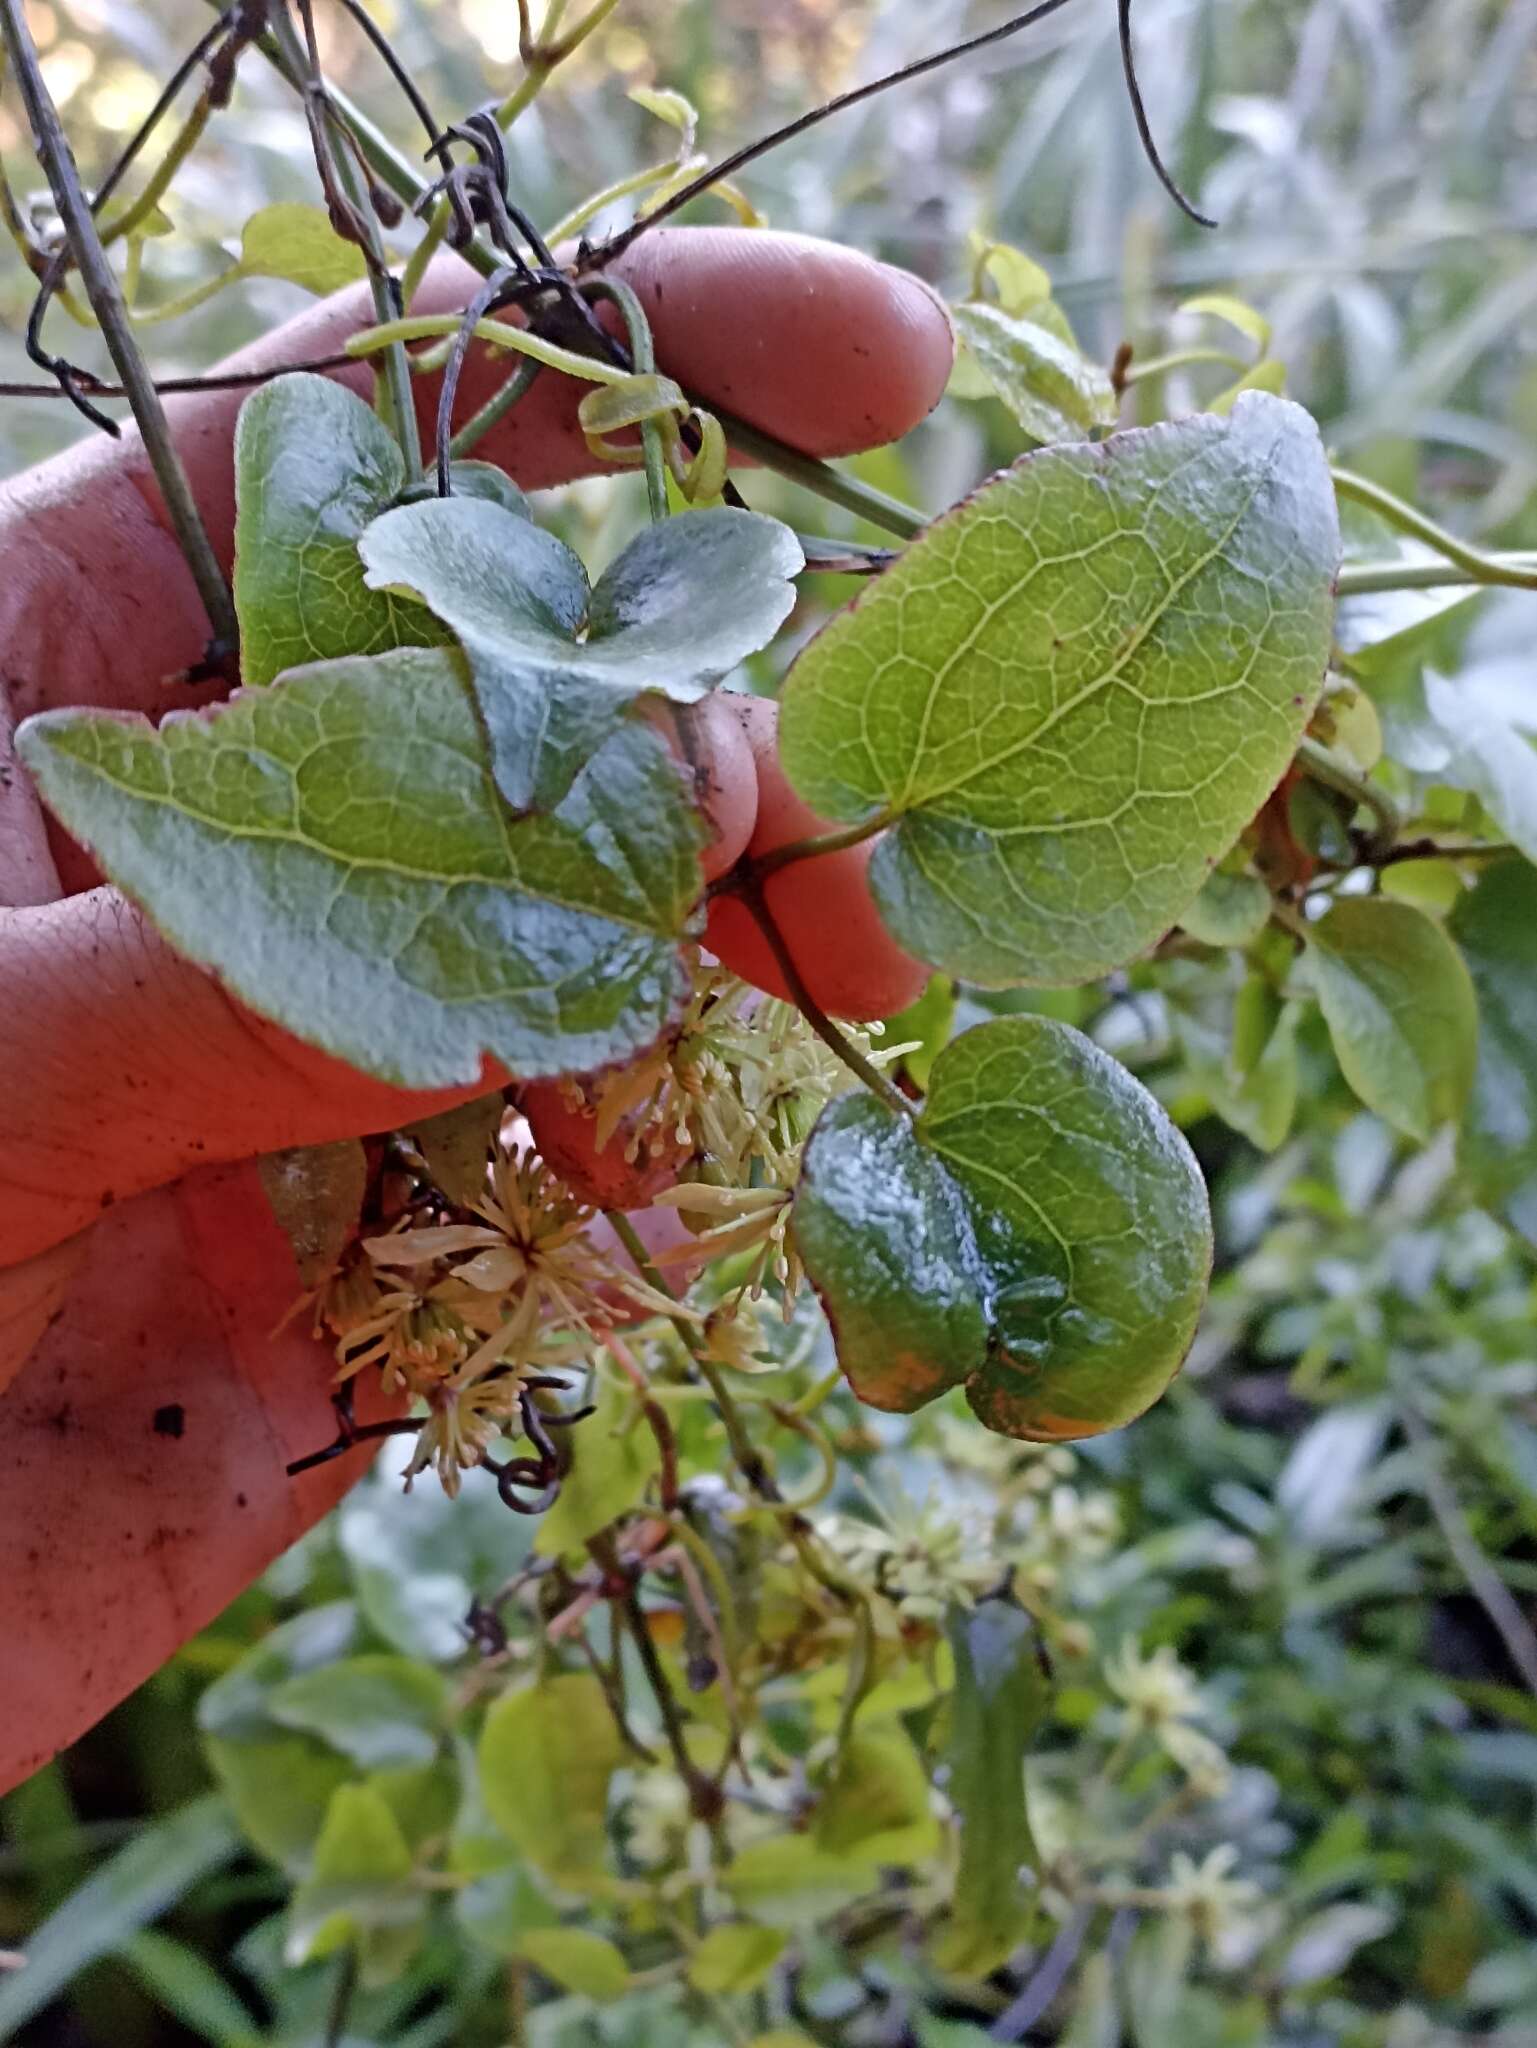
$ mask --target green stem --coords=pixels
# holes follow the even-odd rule
[[[1208,347],[1191,347],[1144,360],[1134,360],[1122,374],[1120,381],[1123,388],[1182,368],[1216,363],[1241,372],[1251,367],[1244,359],[1229,352]]]
[[[1462,586],[1485,587],[1492,582],[1509,583],[1537,575],[1537,555],[1515,552],[1495,552],[1484,558],[1503,571],[1498,577],[1448,562],[1408,563],[1401,561],[1364,562],[1344,565],[1337,578],[1336,595],[1341,598],[1401,590]]]
[[[1480,583],[1537,589],[1537,565],[1513,568],[1510,557],[1485,551],[1466,542],[1383,487],[1351,471],[1334,467],[1331,472],[1337,495],[1367,507],[1400,531],[1429,545]]]
[[[886,828],[892,821],[893,814],[884,810],[871,818],[838,830],[789,842],[751,860],[750,869],[752,876],[760,884],[787,865],[856,847]],[[728,876],[724,894],[734,885]]]
[[[562,347],[524,329],[488,318],[477,322],[472,330],[474,338],[503,351],[522,354],[545,366],[588,382],[611,385],[625,382],[630,373],[616,366]],[[399,343],[457,335],[461,324],[459,315],[416,315],[386,321],[351,336],[345,344],[347,354],[362,357]]]
[[[607,300],[618,308],[626,328],[632,369],[636,375],[655,375],[656,367],[652,330],[636,293],[618,278],[602,278],[594,280],[586,289],[593,296]],[[654,419],[642,422],[641,433],[650,512],[653,522],[660,523],[669,515],[665,460],[661,433]]]
[[[451,460],[461,460],[526,394],[538,377],[543,367],[540,363],[530,360],[522,363],[450,439]]]
[[[674,160],[628,175],[589,197],[551,226],[544,237],[552,249],[574,235],[607,207],[621,199],[643,191],[655,184],[661,183],[679,169],[679,159]]]
[[[1371,810],[1378,822],[1373,841],[1381,848],[1390,847],[1402,830],[1402,818],[1391,798],[1379,787],[1353,769],[1336,754],[1312,739],[1304,738],[1299,745],[1297,757],[1314,779],[1350,798],[1359,806]]]
[[[161,324],[182,316],[208,301],[244,275],[243,268],[238,263],[161,304],[138,311],[134,316],[134,327],[143,328]]]
[[[153,212],[202,136],[212,110],[211,95],[205,89],[144,188],[124,213],[105,227],[102,238],[104,246],[133,233]]]
[[[926,514],[863,483],[826,462],[805,455],[718,406],[712,407],[730,443],[774,472],[867,521],[879,529],[909,541],[919,538],[929,522]]]
[[[708,1386],[721,1415],[735,1462],[754,1491],[777,1503],[778,1490],[714,1361],[710,1359],[696,1329],[685,1319],[676,1315],[669,1320]],[[642,1279],[661,1296],[676,1299],[675,1293],[652,1262],[630,1218],[620,1210],[604,1210],[605,1218],[626,1250]]]
[[[131,318],[116,275],[106,255],[54,102],[46,85],[20,0],[0,0],[0,23],[37,147],[39,161],[48,179],[80,278],[128,398],[176,537],[210,621],[214,644],[226,660],[232,660],[238,647],[238,624],[233,602],[174,443],[154,381],[133,334]]]

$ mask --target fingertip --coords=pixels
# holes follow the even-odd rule
[[[953,362],[954,338],[945,304],[922,279],[856,251],[803,235],[735,228],[661,228],[639,239],[616,266],[638,294],[654,326],[659,362],[692,393],[818,457],[850,453],[898,439],[930,413],[944,392]]]

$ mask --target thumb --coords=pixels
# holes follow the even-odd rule
[[[138,910],[113,889],[99,888],[49,905],[0,913],[0,984],[17,998],[0,1007],[0,1091],[7,1103],[7,1143],[0,1164],[0,1267],[19,1262],[84,1228],[124,1198],[167,1183],[191,1168],[391,1127],[482,1093],[505,1078],[488,1065],[477,1084],[447,1091],[409,1092],[372,1079],[262,1021],[205,973],[173,952]]]

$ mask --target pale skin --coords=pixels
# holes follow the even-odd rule
[[[136,441],[90,440],[0,490],[0,1472],[0,1792],[27,1776],[140,1683],[345,1492],[367,1462],[360,1452],[291,1481],[285,1464],[331,1438],[330,1358],[298,1321],[273,1334],[300,1291],[291,1256],[261,1193],[253,1160],[263,1151],[385,1129],[457,1096],[411,1097],[352,1071],[268,1025],[170,950],[43,814],[10,746],[16,723],[38,709],[84,704],[159,715],[215,696],[173,679],[202,654],[208,629]],[[825,244],[736,230],[657,229],[622,264],[653,320],[660,363],[700,401],[729,407],[812,455],[844,454],[900,436],[936,403],[950,369],[951,335],[940,303],[916,280]],[[478,451],[536,489],[591,470],[568,383],[549,376]],[[173,401],[176,438],[217,548],[228,564],[233,530],[232,434],[240,393]],[[329,353],[369,315],[360,294],[319,305],[236,360],[254,368]],[[448,261],[436,267],[418,305],[431,312],[463,302],[468,273]],[[465,412],[488,393],[485,371],[465,378]],[[432,389],[421,392],[422,429],[430,447]]]

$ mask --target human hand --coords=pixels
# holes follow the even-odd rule
[[[217,696],[173,680],[200,656],[209,630],[136,440],[88,442],[0,490],[0,1097],[7,1109],[0,1179],[0,1578],[0,1791],[30,1773],[155,1669],[353,1484],[366,1460],[360,1451],[291,1481],[284,1467],[331,1435],[329,1354],[294,1323],[273,1334],[300,1290],[290,1253],[263,1197],[253,1161],[259,1153],[381,1129],[458,1098],[408,1095],[358,1074],[263,1022],[172,951],[42,813],[9,744],[19,719],[45,707],[92,705],[161,715]],[[703,403],[718,403],[815,455],[844,453],[900,436],[936,402],[949,370],[951,341],[943,309],[921,284],[855,254],[799,238],[728,230],[659,229],[636,244],[620,267],[645,304],[664,367]],[[592,470],[569,384],[547,377],[478,452],[535,489]],[[235,524],[231,448],[241,391],[170,402],[178,443],[216,547],[228,562]],[[370,314],[365,296],[349,292],[314,309],[235,360],[242,370],[329,355]],[[448,261],[436,266],[418,305],[440,311],[464,300],[467,272]],[[493,370],[470,368],[461,401],[466,414],[485,396]],[[434,393],[417,394],[429,446]]]

